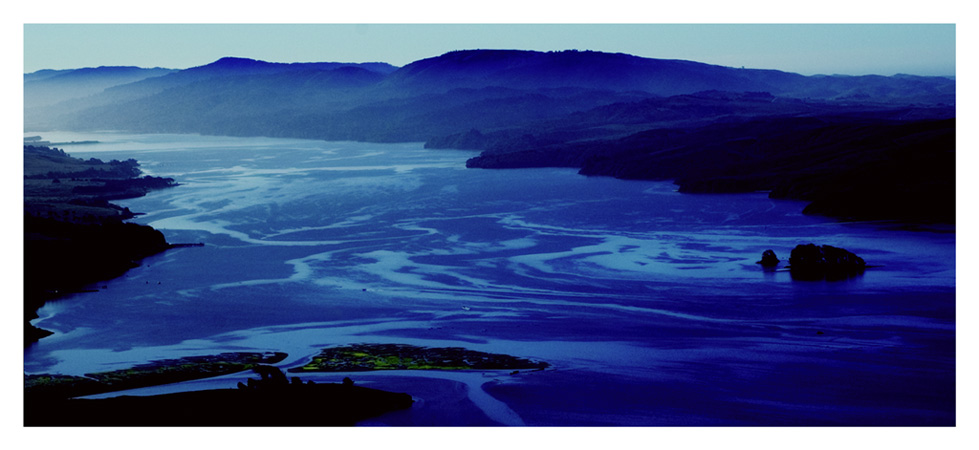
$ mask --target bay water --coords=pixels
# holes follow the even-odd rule
[[[123,276],[94,285],[97,292],[80,293],[46,304],[33,324],[56,333],[25,350],[24,372],[74,375],[125,368],[153,360],[236,351],[287,351],[283,369],[302,365],[325,347],[358,343],[399,343],[435,347],[460,347],[547,361],[552,367],[539,373],[412,371],[310,375],[310,379],[333,383],[348,375],[360,384],[412,394],[417,402],[411,409],[368,421],[370,425],[954,425],[955,363],[955,229],[918,228],[886,223],[845,223],[800,214],[805,203],[768,199],[766,194],[693,195],[676,193],[673,183],[581,176],[569,169],[466,170],[464,162],[476,152],[424,149],[421,143],[385,144],[262,138],[104,133],[40,133],[51,142],[95,141],[99,143],[55,145],[80,158],[137,159],[146,174],[174,178],[181,186],[116,203],[143,214],[133,220],[161,230],[170,243],[204,243],[201,247],[177,248],[149,258]],[[794,281],[785,268],[791,248],[809,242],[847,248],[874,266],[862,276],[835,282]],[[146,393],[233,386],[242,374],[140,391]],[[765,271],[756,263],[767,248],[784,260],[777,271]]]

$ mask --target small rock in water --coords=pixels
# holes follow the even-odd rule
[[[761,260],[756,263],[760,264],[764,267],[774,267],[778,265],[780,261],[773,250],[769,249],[763,252]]]

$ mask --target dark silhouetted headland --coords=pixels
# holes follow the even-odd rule
[[[73,292],[89,289],[91,284],[116,277],[137,266],[141,259],[171,248],[162,233],[148,226],[123,222],[135,215],[127,209],[111,204],[109,200],[143,196],[150,190],[176,186],[174,179],[144,176],[139,178],[138,163],[134,160],[104,162],[93,158],[86,160],[72,157],[61,150],[42,146],[24,145],[24,256],[25,346],[51,333],[32,326],[29,322],[37,317],[36,311],[46,302]]]

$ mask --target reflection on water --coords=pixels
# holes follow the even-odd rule
[[[182,186],[119,203],[146,214],[136,220],[162,230],[170,242],[204,242],[204,247],[179,248],[154,257],[96,293],[80,294],[44,307],[35,325],[58,332],[25,352],[25,372],[77,373],[122,368],[151,359],[242,349],[282,350],[291,354],[284,367],[316,353],[320,347],[357,342],[398,342],[435,346],[450,345],[544,359],[584,379],[614,377],[625,387],[670,382],[669,389],[733,382],[740,401],[752,401],[771,370],[784,370],[788,380],[805,371],[816,377],[829,368],[860,380],[899,367],[912,371],[890,387],[927,380],[945,387],[929,402],[891,400],[881,408],[939,410],[928,414],[948,420],[948,390],[954,390],[954,352],[954,234],[889,230],[874,224],[841,224],[800,214],[803,204],[752,195],[680,195],[672,184],[582,177],[567,169],[466,170],[463,163],[473,152],[424,150],[420,144],[366,144],[259,138],[61,133],[50,141],[97,140],[102,143],[65,147],[75,157],[137,158],[147,173],[175,178]],[[783,269],[791,247],[810,242],[847,248],[877,267],[858,278],[836,283],[795,283]],[[570,407],[555,399],[533,408],[522,402],[527,389],[566,388],[566,371],[532,377],[496,380],[484,387],[513,409],[510,423],[561,424]],[[571,422],[587,424],[613,409],[633,420],[670,425],[656,405],[622,403],[576,412]],[[743,420],[764,425],[787,413],[787,423],[809,423],[802,406],[768,406],[774,413]],[[731,398],[709,395],[671,417],[706,417]],[[755,263],[769,247],[784,261],[780,271],[765,271]],[[824,387],[763,401],[795,404],[832,387]],[[710,370],[687,374],[693,363],[716,369],[746,368],[724,377],[706,377]],[[738,423],[730,417],[713,416],[707,423]],[[811,357],[823,361],[821,370],[805,366]],[[828,338],[813,343],[817,331]]]

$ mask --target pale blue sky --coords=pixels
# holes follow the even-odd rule
[[[24,71],[118,65],[182,69],[207,64],[227,55],[277,62],[300,62],[323,61],[355,62],[378,61],[401,65],[454,50],[482,48],[541,50],[577,49],[627,53],[650,58],[684,59],[727,66],[784,70],[803,74],[892,75],[896,73],[955,76],[956,29],[954,24],[837,24],[829,25],[807,24],[715,24],[693,25],[671,24],[634,25],[620,24],[588,25],[552,24],[548,25],[516,24],[503,25],[387,24],[361,25],[346,24],[316,25],[285,24],[267,25],[212,24],[24,24]]]

